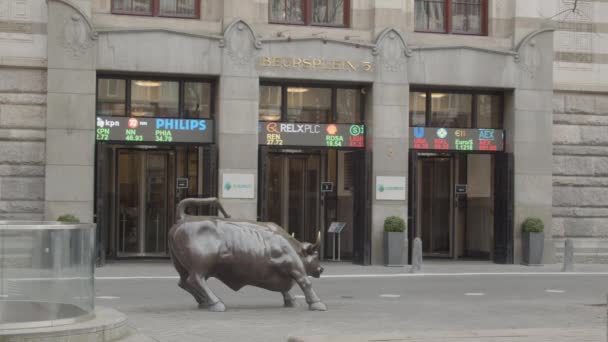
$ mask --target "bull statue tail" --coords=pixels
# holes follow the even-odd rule
[[[221,204],[216,197],[211,197],[209,198],[187,198],[180,201],[177,207],[177,215],[179,220],[183,220],[186,215],[185,211],[188,206],[193,205],[214,205],[222,214],[226,218],[230,218],[230,215],[228,215]]]

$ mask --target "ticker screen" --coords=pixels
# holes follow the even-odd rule
[[[321,124],[299,123],[273,122],[259,122],[259,144],[263,145],[286,146],[308,146],[338,148],[361,148],[365,147],[365,126],[358,124]]]
[[[444,150],[467,151],[504,151],[504,130],[496,129],[474,129],[452,128],[422,127],[410,127],[409,143],[410,149],[429,150]]]
[[[122,117],[104,117],[98,116],[96,120],[96,141],[138,142],[171,143],[208,143],[213,142],[213,120],[196,119],[156,118]]]

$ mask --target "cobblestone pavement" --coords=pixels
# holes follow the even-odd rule
[[[326,312],[309,312],[301,297],[297,308],[283,308],[280,294],[249,287],[235,293],[216,280],[210,280],[210,286],[225,303],[229,311],[222,313],[213,313],[197,309],[193,299],[177,286],[176,273],[168,262],[119,262],[97,269],[96,280],[97,305],[112,307],[127,314],[132,323],[141,333],[159,341],[286,341],[289,336],[344,336],[345,340],[333,337],[332,341],[348,341],[356,336],[360,341],[373,340],[373,336],[391,336],[399,341],[604,341],[606,329],[606,294],[608,290],[608,265],[577,265],[577,270],[584,273],[561,274],[558,265],[540,267],[506,266],[473,262],[430,262],[425,265],[425,274],[412,276],[405,274],[408,268],[363,267],[346,264],[326,264],[326,277],[312,280],[315,290],[330,309]],[[537,334],[530,337],[522,336],[524,332]],[[294,289],[293,294],[301,295],[300,289]],[[497,331],[506,336],[493,336]]]

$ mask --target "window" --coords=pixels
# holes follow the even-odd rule
[[[426,105],[426,92],[410,92],[409,102],[410,110],[410,126],[415,127],[425,127]]]
[[[149,16],[171,17],[182,18],[199,18],[200,14],[200,0],[112,0],[112,13],[117,14],[123,14]]]
[[[142,80],[133,80],[131,83],[131,107],[129,112],[130,116],[159,117],[178,117],[179,109],[179,86],[178,82],[170,81]]]
[[[502,102],[500,96],[496,95],[478,95],[476,103],[477,105],[477,128],[489,128],[498,129],[502,127],[500,120],[501,120],[501,115],[500,117]]]
[[[454,127],[467,128],[471,127],[472,105],[472,94],[439,93],[431,92],[430,125],[432,127]]]
[[[355,123],[359,124],[363,122],[364,98],[361,87],[342,87],[323,85],[315,86],[295,84],[282,85],[278,84],[261,84],[259,94],[259,121],[281,121],[315,123]]]
[[[213,115],[213,84],[208,81],[201,81],[185,79],[143,78],[145,77],[131,78],[123,76],[111,76],[109,77],[98,77],[97,84],[96,115],[103,116],[167,117],[199,119],[210,119]]]
[[[287,87],[287,120],[293,122],[312,122],[317,123],[328,122],[328,120],[331,116],[331,88]]]
[[[126,81],[122,79],[98,79],[98,90],[96,111],[98,115],[117,116],[121,116],[125,115],[126,109]]]
[[[344,27],[349,25],[350,0],[270,0],[269,11],[269,21],[273,23],[308,25],[331,26]]]
[[[353,123],[361,121],[361,98],[359,89],[337,89],[336,105],[337,113],[337,123]]]
[[[414,90],[410,92],[409,105],[409,122],[411,127],[434,127],[457,128],[485,128],[502,129],[502,95],[472,91],[468,92]]]
[[[487,34],[487,0],[415,0],[415,31],[428,32],[451,33],[477,35],[483,35]]]
[[[259,116],[260,120],[267,121],[279,121],[281,118],[282,90],[281,86],[260,86],[259,105]]]
[[[211,100],[211,86],[209,83],[197,82],[184,82],[184,113],[186,118],[200,118],[202,119],[211,117],[211,110],[210,106]]]

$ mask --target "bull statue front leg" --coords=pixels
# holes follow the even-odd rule
[[[326,304],[322,303],[320,299],[316,294],[312,288],[312,284],[305,272],[296,270],[292,272],[292,277],[301,288],[305,296],[306,301],[309,306],[309,310],[314,311],[326,311],[327,309]]]
[[[287,291],[282,292],[282,293],[284,300],[284,307],[295,307],[296,305],[296,301],[294,296],[288,291]]]

